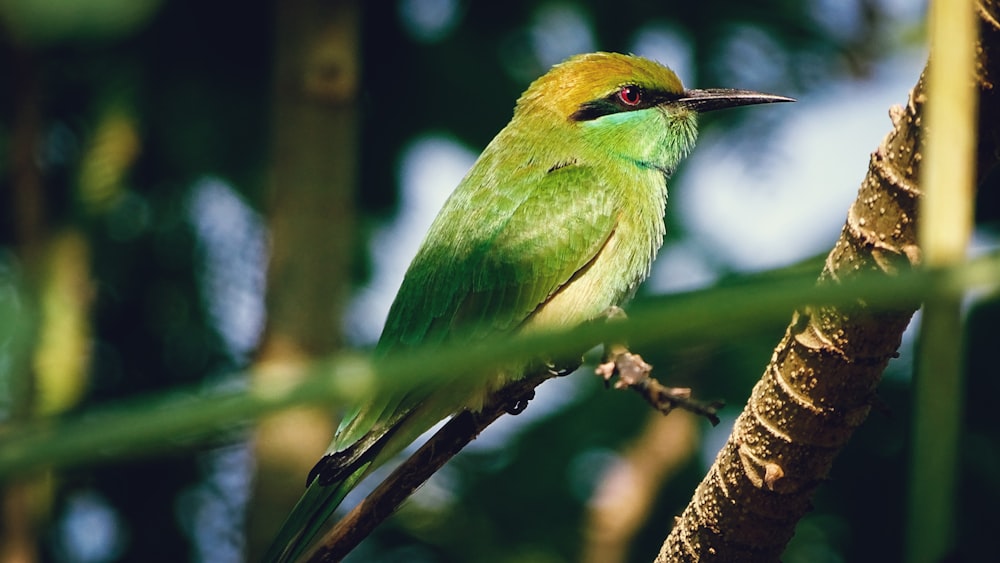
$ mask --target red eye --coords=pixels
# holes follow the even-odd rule
[[[640,87],[633,85],[628,85],[621,88],[617,94],[620,101],[627,106],[636,106],[641,102],[642,96],[642,92]]]

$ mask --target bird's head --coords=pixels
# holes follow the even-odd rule
[[[638,56],[600,52],[575,56],[557,65],[532,83],[518,101],[513,119],[548,124],[548,128],[572,128],[589,145],[640,164],[669,173],[692,148],[697,135],[696,118],[698,114],[723,108],[794,100],[786,97],[744,90],[724,89],[686,90],[674,72],[661,64]]]

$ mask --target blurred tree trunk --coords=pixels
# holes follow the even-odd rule
[[[50,63],[37,47],[11,38],[9,43],[3,42],[10,64],[8,81],[14,94],[9,162],[10,173],[0,206],[7,214],[1,222],[10,229],[1,235],[17,253],[17,309],[12,312],[15,342],[4,350],[9,372],[10,413],[7,422],[21,423],[33,417],[58,415],[77,405],[88,387],[92,345],[92,309],[95,291],[91,268],[91,243],[82,228],[51,211],[61,205],[59,188],[48,184],[41,157],[48,120],[46,72]],[[38,532],[50,514],[58,481],[49,471],[40,471],[28,479],[4,484],[0,513],[0,561],[27,562],[39,559]],[[105,187],[120,189],[121,180],[132,167],[139,147],[133,120],[113,120],[112,135],[102,134],[100,144],[91,139],[83,163],[100,168]],[[97,132],[109,131],[107,115],[99,117]]]
[[[11,67],[10,85],[14,93],[11,139],[9,158],[10,165],[9,192],[4,194],[2,207],[6,208],[4,222],[12,226],[9,235],[23,267],[23,274],[29,277],[36,273],[39,251],[44,242],[45,222],[45,205],[40,168],[36,156],[41,136],[41,86],[37,59],[28,48],[4,42]],[[40,510],[31,489],[38,489],[35,480],[20,480],[6,483],[0,493],[2,508],[0,514],[0,560],[22,563],[38,560],[36,518]],[[20,422],[31,416],[34,388],[29,352],[36,337],[34,323],[24,318],[16,328],[22,344],[20,354],[14,353],[10,371],[10,415],[8,422]],[[30,303],[34,302],[34,295],[21,295]]]
[[[698,426],[701,419],[689,412],[679,410],[666,416],[656,410],[650,413],[642,433],[620,453],[621,458],[602,478],[587,504],[582,561],[586,563],[623,563],[629,560],[629,550],[641,526],[646,522],[664,484],[677,474],[697,451],[701,439]]]
[[[348,287],[354,228],[353,203],[358,161],[356,93],[358,76],[359,5],[353,1],[295,0],[275,3],[276,17],[272,155],[268,217],[271,240],[267,303],[268,320],[254,375],[256,382],[293,377],[306,361],[330,354],[341,345],[340,320]],[[256,440],[257,475],[248,520],[248,560],[257,560],[304,488],[305,476],[324,451],[332,435],[332,416],[325,410],[299,409],[266,419],[258,426]]]

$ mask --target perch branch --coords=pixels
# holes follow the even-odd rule
[[[389,516],[418,488],[434,473],[499,417],[508,412],[520,412],[525,402],[533,397],[535,387],[556,374],[548,371],[540,371],[511,384],[494,394],[479,413],[464,411],[453,417],[413,454],[399,466],[370,494],[331,528],[306,559],[311,562],[329,562],[340,561]]]
[[[493,394],[480,412],[474,413],[465,411],[453,417],[424,444],[400,465],[363,500],[331,528],[306,559],[311,562],[331,562],[340,561],[389,516],[418,488],[449,460],[503,414],[518,414],[533,396],[535,388],[543,382],[566,372],[549,369],[535,370],[529,376],[510,384]],[[614,387],[634,389],[660,412],[666,414],[675,408],[682,408],[707,417],[714,424],[719,423],[716,414],[719,403],[701,404],[690,398],[690,390],[665,387],[648,375],[652,368],[637,355],[631,353],[623,346],[615,346],[608,362],[597,369],[607,380],[617,373],[620,378]]]

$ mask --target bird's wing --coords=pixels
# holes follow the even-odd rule
[[[511,333],[596,256],[613,231],[617,220],[614,196],[591,167],[570,165],[533,176],[508,178],[508,182],[533,182],[532,188],[522,190],[508,184],[502,192],[494,188],[456,192],[443,209],[409,269],[391,309],[377,350],[381,356],[419,347],[440,345],[454,338],[484,339],[494,335]],[[344,419],[331,453],[360,441],[360,450],[366,450],[435,390],[409,387],[402,393],[391,383],[382,388],[389,390]],[[519,200],[507,194],[525,194]]]
[[[513,332],[598,254],[613,232],[617,221],[615,197],[592,168],[572,165],[547,171],[522,170],[502,179],[505,189],[500,192],[493,183],[475,181],[457,190],[446,204],[409,269],[393,305],[377,352],[384,355],[420,346],[437,346],[453,338],[483,338]],[[329,451],[310,474],[308,491],[285,523],[274,544],[274,560],[294,560],[309,543],[346,494],[368,472],[447,415],[463,407],[459,388],[475,386],[475,380],[457,385],[424,386],[382,385],[383,391],[345,418]]]
[[[478,339],[513,331],[562,286],[595,257],[613,231],[616,220],[614,197],[591,167],[570,165],[547,172],[540,178],[524,178],[534,184],[519,201],[493,190],[480,190],[447,206],[409,269],[391,310],[379,346],[383,350],[435,345],[456,337]],[[505,186],[504,192],[519,193],[517,187]],[[447,230],[450,236],[440,236],[439,231]]]

